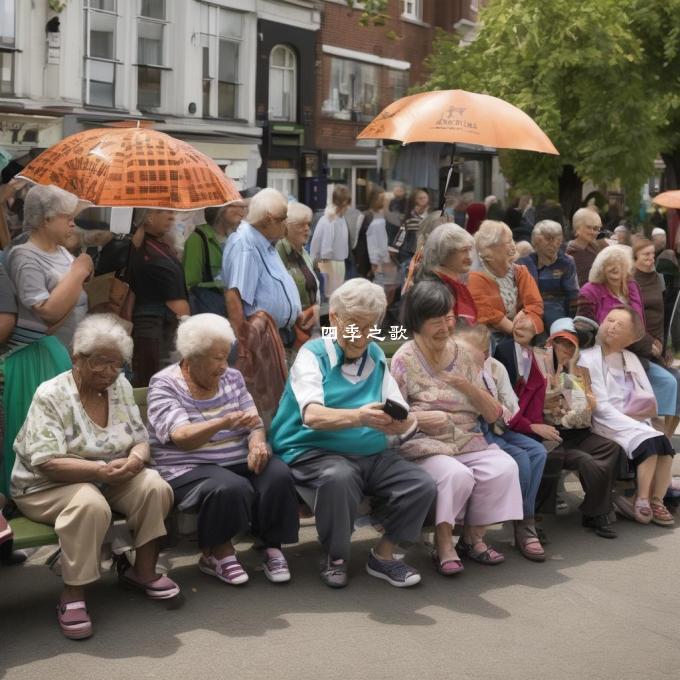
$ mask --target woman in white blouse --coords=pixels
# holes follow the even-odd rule
[[[630,508],[623,499],[617,499],[616,507],[626,515],[643,524],[654,523],[663,526],[672,526],[675,520],[662,502],[671,480],[671,469],[674,450],[668,438],[652,426],[651,420],[656,414],[656,402],[649,381],[637,356],[625,348],[641,337],[644,332],[641,319],[632,308],[623,306],[611,310],[600,325],[597,346],[582,352],[578,363],[589,370],[593,391],[597,404],[592,416],[592,431],[617,442],[625,451],[636,470],[637,488],[633,504]]]

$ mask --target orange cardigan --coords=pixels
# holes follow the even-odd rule
[[[497,325],[506,315],[498,284],[484,272],[476,271],[468,274],[468,287],[477,307],[478,315],[478,322],[493,326]],[[530,316],[536,329],[537,334],[544,331],[543,317],[543,301],[535,280],[524,265],[514,264],[515,280],[518,288],[517,307],[518,311],[522,310]]]

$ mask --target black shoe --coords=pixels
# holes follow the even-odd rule
[[[582,525],[585,527],[594,529],[596,535],[605,538],[612,539],[617,538],[617,534],[610,521],[608,515],[604,514],[605,515],[589,516],[584,515],[582,519]]]

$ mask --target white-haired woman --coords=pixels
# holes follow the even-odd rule
[[[122,583],[141,589],[151,599],[169,599],[179,594],[179,588],[170,578],[156,574],[158,539],[166,534],[164,519],[172,505],[172,490],[156,472],[146,467],[149,457],[148,437],[129,383],[121,373],[123,364],[131,359],[132,341],[114,315],[90,315],[77,326],[73,339],[73,368],[42,384],[37,390],[25,422],[15,442],[17,457],[12,476],[12,496],[21,512],[34,521],[53,524],[62,550],[61,565],[64,588],[58,610],[59,625],[65,637],[77,639],[91,636],[92,628],[84,597],[84,586],[99,579],[100,548],[110,525],[112,510],[124,514],[133,536],[136,553],[135,566],[121,572]]]
[[[613,245],[601,251],[596,257],[589,274],[589,282],[580,289],[577,306],[577,314],[594,320],[600,324],[611,310],[622,305],[629,306],[639,317],[642,325],[646,330],[646,320],[643,301],[639,285],[634,277],[634,261],[631,247],[623,245]],[[666,418],[666,436],[672,436],[676,424],[678,383],[671,373],[658,364],[645,360],[645,368],[656,398],[658,407],[658,415]],[[642,354],[641,345],[637,344],[630,348],[636,354]]]
[[[425,471],[403,459],[395,448],[397,441],[388,442],[388,436],[406,437],[415,433],[416,424],[396,383],[387,369],[384,353],[373,340],[386,310],[386,298],[382,287],[357,277],[341,285],[331,297],[329,317],[336,339],[330,336],[310,341],[301,348],[292,367],[280,405],[271,427],[271,447],[290,467],[297,484],[311,488],[315,494],[314,513],[319,538],[326,554],[320,577],[330,587],[344,587],[347,583],[351,537],[358,508],[364,493],[387,498],[387,514],[383,523],[385,533],[369,556],[366,568],[369,574],[400,587],[415,585],[421,580],[418,572],[393,556],[396,542],[417,540],[435,493],[434,484]]]
[[[469,273],[468,286],[477,307],[478,322],[488,325],[496,338],[512,335],[514,319],[521,316],[529,316],[537,333],[543,332],[543,302],[536,282],[524,265],[514,264],[515,248],[511,229],[504,223],[485,219],[474,237],[477,251],[481,264],[481,270]]]
[[[578,282],[581,287],[587,283],[590,271],[596,257],[608,244],[606,240],[597,238],[602,226],[602,222],[598,211],[585,207],[576,211],[572,218],[572,228],[575,238],[567,243],[566,253],[575,260]]]
[[[5,418],[4,463],[8,481],[14,459],[13,442],[23,423],[37,386],[71,367],[69,352],[74,330],[87,311],[87,298],[82,285],[92,275],[93,265],[91,258],[84,254],[75,259],[64,246],[75,228],[74,218],[81,206],[77,197],[55,186],[36,185],[28,191],[24,204],[24,228],[30,233],[26,243],[12,247],[9,253],[7,270],[17,299],[16,324],[5,348],[4,372],[5,380],[3,397]]]
[[[296,343],[298,347],[314,334],[318,336],[320,292],[312,261],[305,248],[309,238],[313,213],[309,207],[301,203],[293,203],[288,205],[288,217],[286,221],[286,236],[279,240],[276,246],[276,250],[297,287],[302,307],[302,318],[296,326]]]
[[[349,247],[350,238],[348,225],[345,215],[351,203],[351,193],[346,185],[336,185],[333,192],[331,205],[320,219],[315,227],[310,246],[310,253],[313,260],[323,277],[324,283],[324,295],[327,300],[332,294],[343,282],[345,278],[345,260],[350,256]]]
[[[453,313],[457,319],[462,319],[470,325],[477,324],[477,307],[468,288],[461,279],[465,278],[473,263],[474,239],[468,231],[453,223],[446,223],[435,228],[429,236],[424,245],[422,261],[417,280],[439,280],[449,289],[453,296]]]
[[[198,508],[198,544],[202,551],[198,565],[201,571],[231,585],[239,585],[248,581],[248,575],[238,560],[231,540],[237,534],[252,533],[261,539],[265,548],[264,573],[271,582],[290,581],[290,573],[281,549],[282,544],[296,542],[299,528],[297,497],[289,470],[281,460],[271,458],[262,422],[240,372],[226,365],[235,338],[229,322],[219,315],[205,313],[183,320],[177,331],[177,348],[182,360],[166,368],[152,378],[148,393],[148,427],[154,466],[173,489],[177,508]]]
[[[644,329],[637,313],[630,307],[613,307],[601,322],[596,346],[581,352],[578,365],[588,369],[596,405],[592,415],[592,431],[617,443],[623,448],[636,470],[636,493],[632,506],[622,498],[617,498],[614,503],[619,512],[643,524],[653,522],[662,526],[672,526],[675,520],[662,502],[671,481],[672,458],[675,452],[669,439],[652,426],[651,419],[657,410],[652,388],[638,357],[624,348],[643,336]]]
[[[170,363],[173,349],[173,339],[180,318],[190,313],[182,265],[174,249],[167,241],[175,220],[175,211],[156,209],[135,210],[133,219],[138,231],[134,237],[130,256],[128,274],[131,288],[135,294],[135,303],[133,311],[133,329],[134,351],[132,364],[134,385],[141,387],[148,385],[151,376]]]
[[[545,327],[549,328],[558,319],[574,315],[579,289],[574,260],[561,251],[563,236],[562,226],[558,222],[546,219],[535,223],[531,237],[535,252],[521,258],[516,262],[526,267],[536,282],[544,303],[544,311],[543,318]]]

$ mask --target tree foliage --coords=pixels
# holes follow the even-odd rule
[[[432,74],[424,89],[458,88],[491,94],[515,104],[534,118],[560,151],[560,158],[517,151],[501,154],[502,167],[510,182],[516,187],[556,195],[558,180],[573,171],[578,178],[600,184],[620,179],[629,196],[635,196],[645,179],[652,174],[654,159],[662,149],[680,146],[680,128],[674,126],[680,117],[680,59],[677,52],[680,33],[680,0],[490,0],[480,15],[481,27],[477,38],[470,46],[461,46],[457,36],[440,32],[428,63]]]

